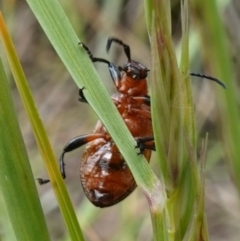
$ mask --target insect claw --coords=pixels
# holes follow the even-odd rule
[[[87,88],[83,87],[79,89],[79,96],[78,100],[81,102],[87,103],[87,101],[84,95],[83,90]]]
[[[143,154],[144,150],[144,146],[140,139],[138,139],[136,140],[137,144],[135,147],[136,150],[138,147],[139,151],[138,153],[137,151],[137,155],[139,155]]]
[[[50,180],[48,179],[36,178],[36,182],[37,180],[39,184],[42,185],[43,185],[50,182]]]

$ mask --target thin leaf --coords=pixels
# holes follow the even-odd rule
[[[9,64],[12,71],[13,75],[24,105],[34,132],[35,137],[44,160],[49,171],[49,176],[53,184],[54,189],[57,198],[60,204],[60,207],[65,218],[66,224],[68,228],[73,240],[83,240],[83,236],[79,227],[76,216],[72,207],[70,199],[68,195],[55,158],[45,131],[42,123],[40,119],[37,111],[29,88],[23,71],[15,50],[9,34],[5,25],[2,15],[0,13],[0,34],[4,49],[8,58]]]
[[[18,241],[35,240],[50,240],[49,234],[45,223],[44,216],[39,199],[30,165],[28,159],[27,154],[21,134],[10,93],[8,82],[3,67],[1,59],[0,60],[0,82],[1,86],[0,91],[0,168],[0,186],[12,226]],[[0,38],[2,38],[2,23],[0,18]]]

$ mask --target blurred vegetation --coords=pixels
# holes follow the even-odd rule
[[[7,22],[40,113],[53,147],[57,155],[61,152],[62,148],[69,140],[77,135],[91,132],[96,122],[97,118],[88,105],[78,102],[78,89],[72,80],[50,44],[25,1],[19,0],[1,0],[0,7]],[[228,144],[224,143],[225,150],[222,145],[225,135],[229,135],[224,118],[227,114],[221,104],[225,94],[220,94],[220,87],[211,82],[193,78],[193,85],[198,141],[198,150],[207,131],[209,135],[209,142],[206,166],[206,211],[209,229],[210,240],[216,241],[227,240],[239,240],[240,236],[239,194],[237,190],[233,170],[237,171],[232,163],[239,160],[230,160],[227,154]],[[60,1],[77,34],[89,47],[96,56],[106,58],[118,64],[124,63],[125,57],[121,49],[115,48],[107,55],[105,51],[105,47],[108,37],[114,36],[122,39],[131,46],[132,57],[145,65],[150,66],[150,50],[145,20],[143,2],[134,0],[124,1],[85,1],[74,1]],[[140,190],[136,190],[132,195],[119,204],[107,209],[98,209],[92,206],[84,196],[79,179],[78,168],[82,149],[67,155],[66,162],[67,179],[66,184],[73,202],[86,238],[91,241],[152,240],[152,228],[146,200]],[[215,43],[202,38],[201,31],[208,28],[205,22],[200,20],[201,6],[196,7],[191,0],[190,16],[191,36],[190,52],[191,60],[191,71],[204,73],[217,77],[219,70],[210,63],[216,60],[209,49]],[[233,79],[222,80],[226,82],[233,82],[240,77],[240,59],[239,55],[240,45],[240,4],[239,0],[225,1],[216,0],[225,32],[226,49],[231,58],[232,72]],[[28,121],[15,86],[12,82],[12,95],[22,131],[35,177],[45,177],[46,173]],[[52,240],[67,240],[65,227],[50,185],[38,186],[38,188]],[[180,1],[172,0],[172,20],[173,40],[178,50],[181,33]],[[0,240],[13,240],[11,227],[4,206],[0,197]],[[95,64],[97,69],[110,94],[115,91],[107,68],[100,64]],[[152,156],[151,165],[154,170],[157,163]],[[237,82],[235,92],[240,89]],[[237,105],[240,99],[235,98]]]

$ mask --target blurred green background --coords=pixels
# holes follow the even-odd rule
[[[88,105],[78,102],[78,89],[65,69],[25,1],[21,0],[1,0],[0,7],[6,20],[39,111],[55,153],[59,155],[64,145],[72,138],[78,135],[91,132],[97,120],[96,116]],[[221,106],[217,105],[219,98],[215,90],[224,92],[220,87],[209,81],[193,78],[193,87],[199,150],[201,145],[201,139],[209,132],[209,144],[206,168],[206,210],[209,228],[210,241],[240,240],[240,218],[239,195],[232,177],[229,161],[221,145],[221,138],[220,125],[224,125],[220,116]],[[135,0],[124,1],[96,0],[65,1],[61,0],[61,4],[79,37],[91,50],[95,56],[109,59],[118,65],[122,65],[127,60],[121,48],[113,47],[107,56],[105,48],[108,37],[117,37],[130,45],[133,58],[145,65],[150,67],[150,46],[145,22],[144,9],[144,2]],[[104,209],[98,209],[91,205],[84,195],[80,182],[78,170],[81,154],[84,148],[82,148],[66,155],[66,170],[67,174],[66,183],[70,196],[73,202],[86,238],[90,241],[152,240],[152,227],[147,202],[141,191],[137,190],[124,201],[112,207]],[[237,80],[240,75],[240,5],[240,0],[218,0],[219,11],[226,34],[227,47],[233,67],[233,75]],[[30,125],[13,81],[11,82],[12,94],[24,138],[35,177],[46,177],[46,173],[32,133]],[[39,193],[49,229],[53,240],[67,240],[65,227],[53,192],[50,185],[38,186]],[[191,45],[190,43],[191,71],[200,72],[218,77],[206,61],[202,61],[203,57],[211,61],[211,55],[200,46],[201,39],[198,33],[199,22],[196,26],[198,14],[190,7]],[[180,1],[172,0],[172,22],[173,40],[178,52],[181,36],[181,30]],[[14,239],[3,201],[0,196],[0,240],[7,241]],[[106,66],[101,64],[94,64],[111,95],[115,89]],[[158,169],[153,154],[151,162],[152,169]],[[7,61],[5,66],[8,71]]]

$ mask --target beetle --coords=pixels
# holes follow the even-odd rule
[[[101,208],[111,206],[125,199],[136,187],[136,183],[132,174],[128,166],[108,132],[100,120],[98,121],[92,133],[78,136],[73,139],[64,147],[59,159],[61,175],[66,178],[64,158],[65,153],[69,152],[87,144],[82,156],[80,167],[80,178],[83,189],[88,199],[96,206]],[[139,154],[143,154],[149,163],[151,155],[151,151],[155,149],[152,126],[150,107],[150,97],[148,96],[147,77],[149,69],[138,62],[131,59],[130,47],[117,38],[109,38],[106,49],[109,50],[113,42],[122,46],[127,57],[127,61],[123,66],[117,67],[112,63],[105,59],[94,57],[86,45],[79,43],[86,51],[93,62],[101,62],[107,64],[112,79],[118,91],[112,95],[112,99],[129,130],[137,142],[137,146],[140,150]],[[84,88],[79,90],[79,100],[83,102],[87,102],[84,96]],[[40,184],[48,182],[48,180],[38,179]]]
[[[95,206],[103,208],[111,206],[125,199],[136,187],[136,183],[132,174],[128,166],[108,132],[100,120],[98,121],[92,133],[78,136],[74,138],[64,147],[59,159],[60,169],[63,178],[66,178],[64,158],[65,154],[86,144],[87,145],[83,153],[80,165],[80,178],[82,186],[86,196]],[[128,61],[122,66],[117,67],[106,59],[94,57],[86,45],[80,42],[80,44],[86,51],[92,62],[101,62],[107,64],[112,79],[118,91],[112,95],[112,99],[129,130],[137,142],[137,146],[140,150],[139,154],[143,154],[148,162],[150,161],[151,153],[155,148],[152,126],[150,106],[150,97],[148,96],[147,77],[149,69],[138,62],[131,59],[130,47],[117,38],[109,38],[106,47],[108,53],[113,42],[122,46]],[[226,89],[224,83],[213,77],[202,74],[188,73],[192,76],[202,77],[216,82]],[[83,102],[87,102],[84,96],[84,86],[79,92],[79,101]],[[50,181],[49,180],[39,178],[38,181],[41,185]]]

